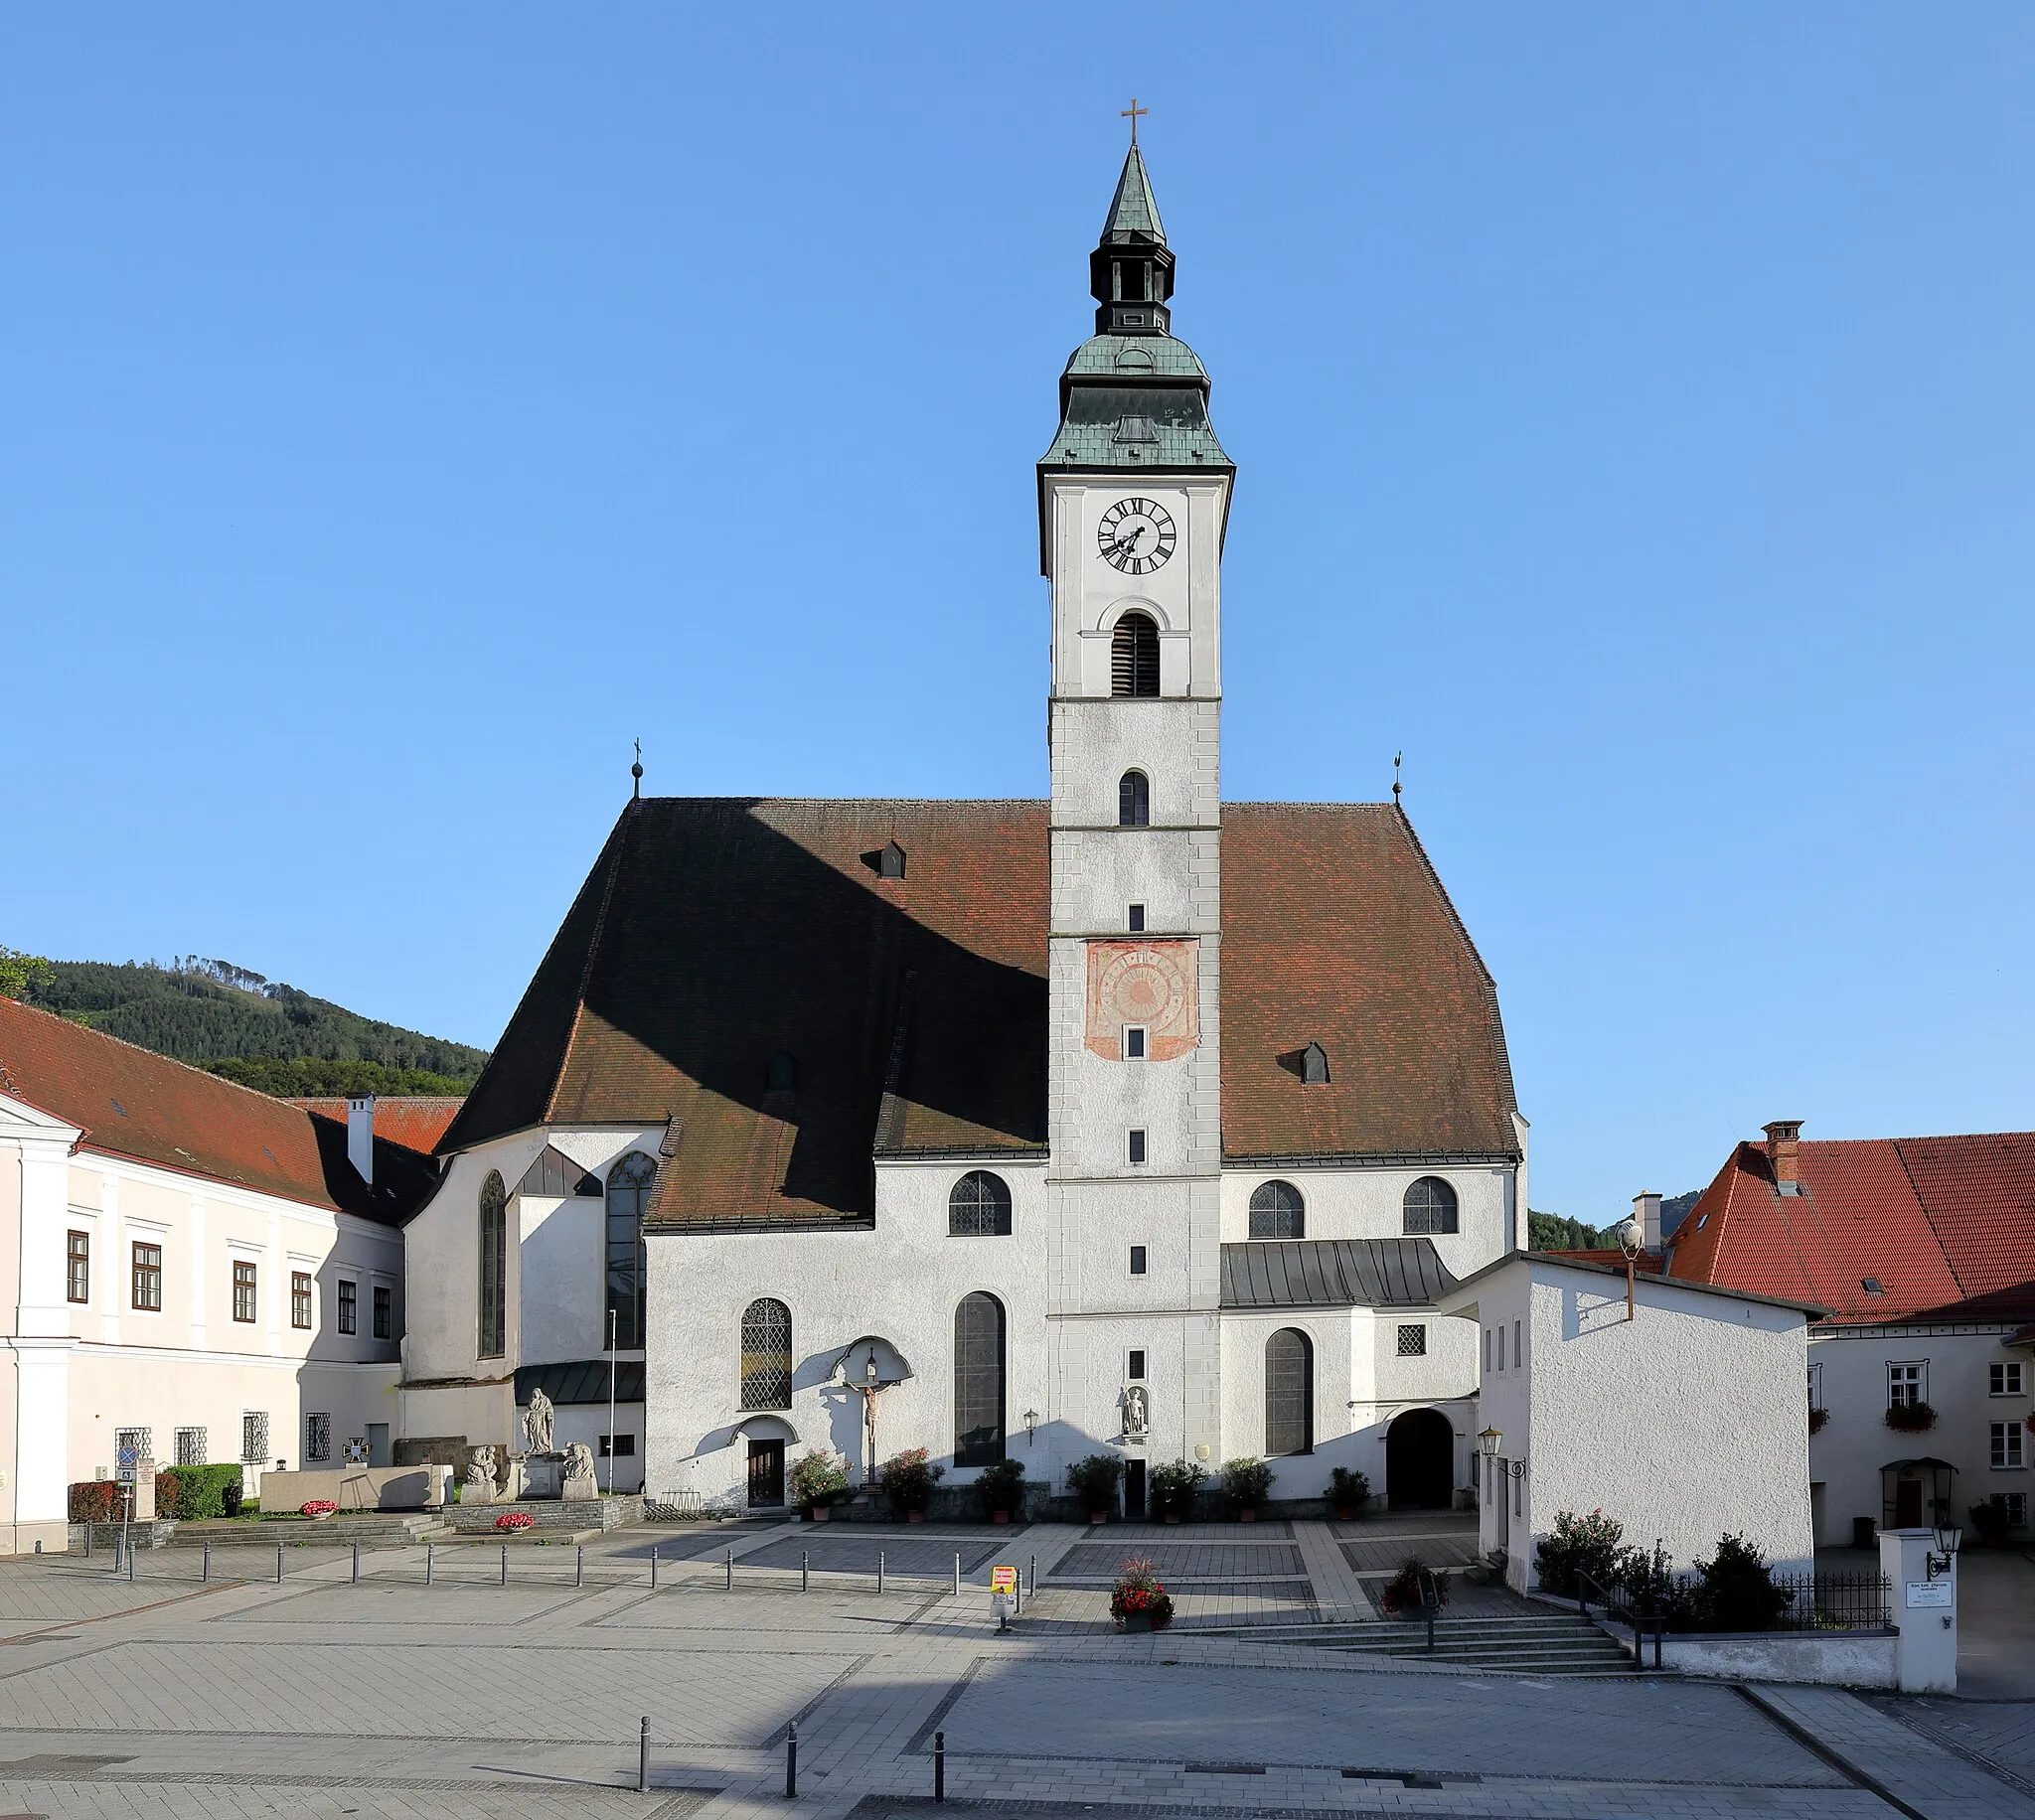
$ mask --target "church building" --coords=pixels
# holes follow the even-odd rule
[[[442,1184],[406,1230],[405,1446],[508,1444],[536,1387],[557,1406],[558,1440],[594,1446],[605,1483],[719,1508],[784,1502],[789,1467],[814,1446],[846,1455],[859,1482],[899,1449],[926,1447],[956,1486],[1007,1457],[1056,1494],[1073,1459],[1119,1453],[1133,1512],[1160,1463],[1265,1456],[1277,1498],[1319,1498],[1335,1464],[1361,1471],[1396,1503],[1446,1505],[1472,1482],[1478,1333],[1436,1309],[1455,1283],[1524,1244],[1526,1153],[1493,984],[1396,798],[1391,804],[1225,804],[1220,793],[1222,551],[1235,469],[1210,423],[1208,374],[1170,324],[1175,261],[1134,142],[1089,265],[1096,326],[1060,376],[1058,428],[1036,469],[1041,557],[1051,618],[1048,796],[1043,802],[639,798],[626,805],[482,1077],[439,1143]]]

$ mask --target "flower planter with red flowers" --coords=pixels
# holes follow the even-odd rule
[[[318,1519],[329,1518],[337,1512],[338,1506],[336,1502],[328,1500],[309,1500],[300,1506],[299,1514],[307,1518]]]
[[[1903,1433],[1919,1433],[1929,1431],[1935,1427],[1938,1417],[1933,1407],[1923,1401],[1911,1404],[1891,1405],[1885,1413],[1885,1425],[1891,1429]]]
[[[1170,1624],[1174,1615],[1174,1606],[1170,1595],[1157,1578],[1154,1565],[1148,1558],[1134,1557],[1120,1563],[1111,1600],[1111,1614],[1119,1629],[1126,1632],[1159,1630]]]
[[[494,1526],[497,1532],[508,1533],[524,1531],[533,1527],[534,1519],[528,1512],[512,1511],[503,1514],[496,1519]]]

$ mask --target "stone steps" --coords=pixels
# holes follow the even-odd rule
[[[1254,1626],[1236,1632],[1254,1642],[1306,1646],[1347,1653],[1423,1659],[1456,1667],[1544,1674],[1631,1673],[1629,1659],[1616,1641],[1588,1619],[1552,1616],[1437,1619],[1434,1649],[1428,1649],[1426,1623],[1389,1620],[1372,1623],[1270,1627]]]

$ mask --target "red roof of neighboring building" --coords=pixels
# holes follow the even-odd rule
[[[335,1121],[14,1000],[0,997],[0,1092],[84,1131],[79,1148],[132,1159],[335,1211],[344,1211],[391,1224],[407,1219],[434,1185],[437,1171],[427,1156],[378,1137],[373,1187],[347,1161],[345,1121]]]
[[[431,1152],[463,1103],[462,1096],[375,1096],[373,1117],[375,1135],[425,1154]],[[288,1102],[316,1114],[345,1123],[348,1118],[348,1101],[342,1097],[298,1097]]]
[[[1799,1142],[1797,1153],[1798,1194],[1782,1194],[1767,1143],[1741,1142],[1677,1231],[1668,1275],[1776,1295],[1796,1295],[1830,1306],[1835,1320],[1857,1322],[1918,1319],[2022,1320],[2035,1317],[2035,1132],[1912,1138]]]

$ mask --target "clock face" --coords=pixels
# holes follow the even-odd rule
[[[1115,503],[1103,514],[1098,531],[1099,547],[1104,558],[1125,574],[1144,575],[1159,568],[1173,555],[1176,538],[1174,523],[1165,508],[1150,499],[1130,498]]]

